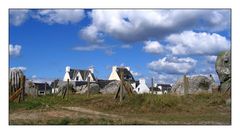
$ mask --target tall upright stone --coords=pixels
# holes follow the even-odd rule
[[[219,53],[219,54],[216,61],[215,65],[216,71],[218,75],[220,82],[220,91],[223,93],[230,93],[231,91],[231,55],[230,51],[227,51],[223,52]]]

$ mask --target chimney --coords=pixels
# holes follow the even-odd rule
[[[70,72],[70,66],[66,66],[66,72]]]
[[[143,83],[144,84],[145,83],[145,79],[144,78],[140,78],[139,81],[139,83]]]
[[[112,66],[112,72],[116,72],[117,68],[117,66]]]
[[[154,83],[154,87],[157,87],[157,83]]]
[[[88,69],[93,75],[94,71],[94,67],[91,67]]]

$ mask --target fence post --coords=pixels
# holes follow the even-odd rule
[[[121,67],[120,72],[120,81],[121,79],[120,86],[120,102],[122,102],[123,98],[123,69]]]
[[[55,94],[56,86],[56,82],[55,84],[56,81],[54,79],[54,89],[53,94]]]
[[[46,93],[47,83],[45,81],[45,90],[44,95],[46,95]]]
[[[12,81],[11,83],[12,80],[10,78],[9,85],[9,98],[11,96],[12,92]]]
[[[22,98],[24,102],[25,98],[25,76],[21,77],[23,78],[22,81],[21,85],[22,91]]]
[[[90,77],[88,77],[87,80],[87,96],[89,96],[90,92]]]
[[[185,74],[184,76],[184,95],[187,95],[188,94],[189,82],[187,77],[186,76]]]
[[[154,90],[153,83],[153,77],[151,80],[152,91],[152,95],[154,93],[153,88]]]
[[[67,79],[67,87],[63,92],[63,98],[64,100],[67,90],[68,92],[69,86],[69,79]]]

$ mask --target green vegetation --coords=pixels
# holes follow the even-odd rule
[[[226,104],[226,98],[220,94],[202,94],[182,96],[170,95],[160,95],[146,94],[127,96],[121,104],[118,100],[114,100],[114,95],[104,95],[98,94],[89,96],[83,95],[72,95],[68,96],[64,99],[60,96],[45,96],[33,98],[34,97],[27,97],[26,101],[19,103],[11,102],[9,105],[10,111],[10,115],[16,113],[28,112],[33,113],[41,113],[48,116],[41,119],[29,119],[25,120],[17,119],[10,119],[10,124],[50,124],[56,125],[77,124],[81,125],[90,124],[139,124],[231,124],[231,106]],[[108,114],[117,115],[117,117],[94,115],[94,114],[68,110],[63,110],[62,107],[80,107]],[[60,113],[52,113],[54,112],[62,112]],[[61,116],[56,116],[61,113]],[[52,116],[49,116],[50,112]]]

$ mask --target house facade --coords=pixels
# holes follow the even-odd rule
[[[52,88],[50,87],[48,83],[38,83],[30,81],[27,81],[25,85],[25,93],[32,96],[39,96],[44,95],[51,94],[51,92]]]
[[[124,80],[128,81],[133,82],[135,81],[133,76],[130,71],[130,67],[121,67],[113,66],[112,69],[112,71],[110,75],[108,80],[120,80],[120,76],[121,78],[120,73],[120,69],[123,69],[124,73],[123,71],[123,76]]]
[[[153,93],[156,94],[160,94],[158,95],[165,94],[166,94],[170,92],[172,87],[170,84],[154,84],[154,86],[152,90],[152,86],[151,88],[151,92],[153,90]]]
[[[146,84],[146,83],[145,79],[141,78],[140,80],[139,78],[139,85],[137,85],[137,87],[133,89],[136,93],[141,94],[146,93],[150,93],[150,90]]]
[[[94,82],[96,81],[95,77],[93,73],[94,73],[94,69],[92,68],[90,68],[87,70],[73,69],[69,67],[71,66],[67,66],[66,69],[65,74],[63,80],[64,81],[68,81],[66,80],[73,81],[87,81],[88,79],[89,78],[90,78],[90,82]]]

